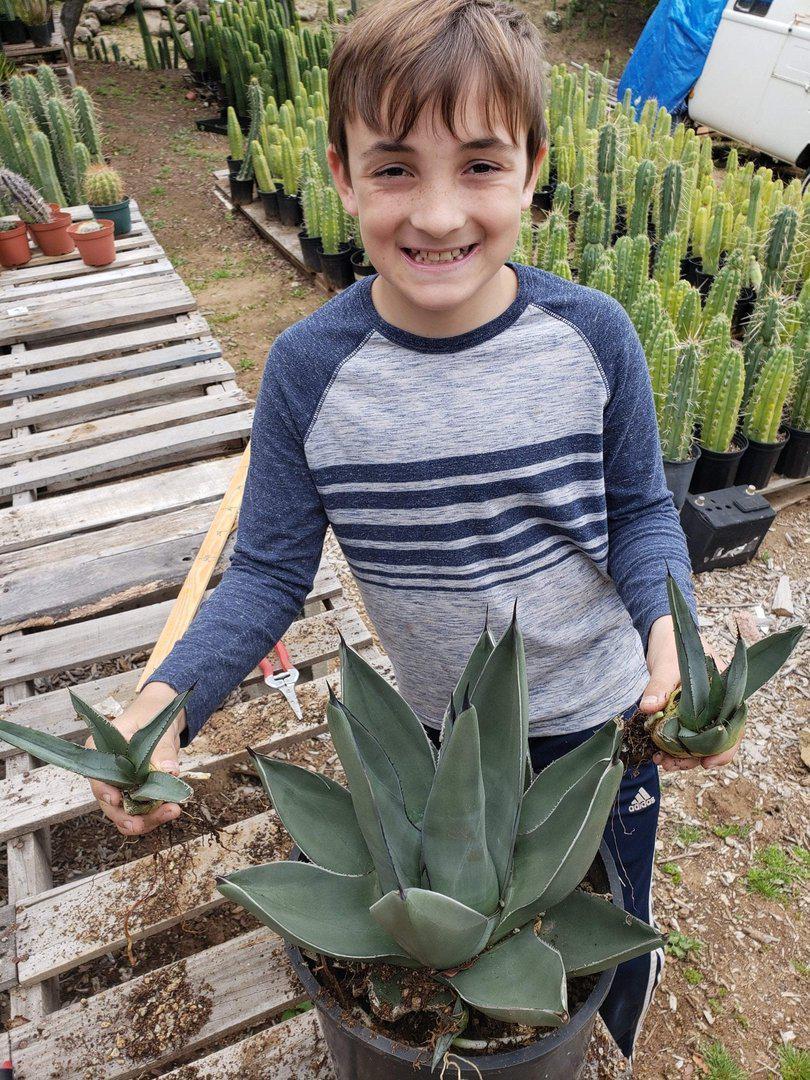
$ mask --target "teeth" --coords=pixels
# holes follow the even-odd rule
[[[429,263],[433,264],[441,262],[448,262],[456,260],[467,254],[469,250],[469,246],[465,248],[456,248],[446,251],[440,252],[417,249],[407,249],[414,260],[421,263]]]

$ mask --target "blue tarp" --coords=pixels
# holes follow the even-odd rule
[[[726,4],[726,0],[660,0],[642,32],[619,83],[617,94],[620,101],[629,87],[632,91],[632,101],[638,110],[648,98],[654,98],[671,112],[676,113],[682,109],[686,96],[700,75]]]

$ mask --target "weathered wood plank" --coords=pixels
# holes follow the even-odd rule
[[[215,946],[69,1006],[41,1022],[13,1029],[11,1044],[15,1080],[39,1080],[43,1077],[69,1077],[73,1080],[126,1080],[184,1055],[199,1052],[216,1041],[273,1016],[305,999],[305,994],[284,953],[283,942],[267,928],[261,928]],[[164,1029],[193,1002],[210,1011],[197,1031],[181,1023],[173,1042],[169,1035],[159,1053],[149,1049],[154,1043],[133,1038],[133,1018],[145,1008]],[[110,1052],[112,1047],[119,1051],[114,1057]]]
[[[216,416],[248,406],[250,402],[246,394],[238,389],[216,397],[204,394],[138,410],[97,418],[12,439],[0,440],[0,465],[27,459],[37,459],[64,452],[65,448],[84,449],[136,434],[157,430],[188,420]],[[192,389],[199,385],[196,380],[205,376],[197,368],[208,367],[212,380],[223,371],[220,361],[181,369],[170,374],[184,376],[178,384]],[[129,402],[133,406],[137,404],[137,400]]]
[[[77,249],[65,255],[54,257],[34,256],[26,266],[18,269],[4,281],[0,290],[0,296],[5,296],[7,291],[12,295],[15,287],[19,284],[26,285],[31,282],[83,274],[97,269],[85,265]],[[126,236],[115,240],[116,257],[119,266],[122,260],[127,260],[130,252],[151,248],[163,254],[163,250],[143,223],[133,224],[133,230]]]
[[[51,304],[42,299],[8,306],[0,312],[0,346],[19,342],[34,343],[81,332],[87,333],[96,329],[144,322],[192,310],[197,304],[190,291],[174,273],[162,281],[156,279],[147,283],[136,281],[120,286],[103,287],[96,295],[90,288],[79,298],[79,302],[72,304],[69,293],[60,304]]]
[[[200,340],[166,347],[63,368],[54,368],[25,375],[18,374],[0,382],[0,399],[9,400],[22,395],[52,394],[76,386],[83,386],[110,381],[128,376],[141,376],[178,367],[221,358],[222,354],[219,344],[211,336]]]
[[[1,992],[16,984],[16,970],[14,942],[14,924],[15,910],[13,905],[8,904],[0,908],[0,992]],[[4,1059],[0,1054],[0,1062]]]
[[[236,439],[249,438],[254,410],[243,410],[238,412],[183,424],[86,449],[29,462],[18,462],[0,470],[0,496],[18,491],[45,488],[55,483],[106,474],[115,469],[139,472],[163,462],[170,462],[182,455],[211,448]]]
[[[164,1075],[164,1080],[305,1080],[336,1080],[326,1044],[314,1009],[281,1023],[270,1027],[250,1037]]]
[[[207,323],[198,312],[191,312],[163,322],[121,331],[103,332],[56,344],[25,349],[24,356],[13,352],[0,356],[0,375],[22,370],[32,371],[54,366],[63,366],[69,363],[100,359],[105,356],[168,344],[197,337],[209,337],[210,333]]]
[[[172,265],[161,248],[154,244],[116,254],[116,262],[110,268],[90,267],[83,263],[76,264],[70,271],[64,266],[60,267],[61,273],[53,273],[43,280],[15,281],[13,286],[0,289],[0,303],[5,304],[25,303],[30,299],[47,295],[57,295],[67,290],[72,290],[108,282],[133,281],[173,271]]]
[[[131,479],[51,498],[23,507],[0,508],[0,553],[47,542],[120,523],[141,520],[152,515],[209,501],[222,496],[240,459],[240,455],[231,455],[162,472],[158,484],[153,476]]]

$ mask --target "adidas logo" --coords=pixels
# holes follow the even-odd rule
[[[636,794],[630,804],[629,808],[629,812],[637,812],[654,805],[655,801],[654,797],[649,794],[644,787],[641,787]]]

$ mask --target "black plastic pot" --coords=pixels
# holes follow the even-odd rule
[[[692,256],[687,256],[681,260],[680,267],[680,271],[681,277],[693,285],[696,285],[696,280],[695,273],[700,267],[699,260]]]
[[[15,18],[10,20],[0,20],[0,41],[10,44],[22,44],[28,40],[28,34],[25,25],[20,19]]]
[[[279,220],[278,195],[278,191],[268,192],[259,191],[258,194],[267,220]]]
[[[361,277],[366,276],[370,276],[377,273],[375,268],[372,264],[363,265],[364,251],[356,251],[351,253],[351,262],[355,276]]]
[[[337,254],[326,254],[319,245],[318,252],[321,263],[321,268],[330,286],[335,289],[341,289],[353,284],[355,280],[354,271],[351,261],[351,254],[349,245],[344,245],[342,250]]]
[[[277,193],[277,197],[280,219],[283,224],[290,227],[295,227],[301,225],[303,221],[303,217],[300,202],[297,195],[293,196],[288,196],[281,189]]]
[[[694,272],[695,276],[694,284],[700,294],[702,302],[707,298],[712,284],[714,280],[714,275],[705,273],[702,269],[696,267]]]
[[[810,476],[810,431],[789,426],[785,429],[789,437],[787,442],[783,446],[775,468],[776,472],[784,477],[799,479]]]
[[[748,444],[748,440],[743,435],[736,435],[734,439],[735,449],[727,452],[716,452],[701,445],[701,453],[696,463],[689,490],[693,495],[711,491],[716,491],[733,486],[741,458]]]
[[[36,47],[46,47],[50,45],[52,34],[52,29],[47,23],[39,25],[25,25],[30,39]]]
[[[690,460],[683,462],[671,462],[664,459],[663,464],[667,486],[672,494],[675,506],[678,511],[682,509],[689,491],[690,485],[697,461],[701,453],[700,448],[696,443],[693,447],[693,455]]]
[[[542,210],[550,211],[552,207],[554,194],[557,185],[555,180],[555,182],[544,185],[533,193],[532,205]]]
[[[253,178],[246,180],[239,180],[235,175],[229,175],[229,181],[231,201],[236,205],[247,205],[253,201],[253,196],[254,182]]]
[[[243,163],[243,159],[237,160],[233,159],[230,155],[227,158],[227,162],[229,174],[230,177],[236,177],[241,169]]]
[[[736,301],[732,317],[732,331],[738,333],[744,331],[744,324],[750,316],[753,310],[756,300],[756,293],[754,289],[749,287],[744,287]]]
[[[297,235],[301,246],[304,264],[309,269],[315,272],[320,272],[322,268],[319,252],[321,244],[321,237],[309,237],[305,230],[300,230]]]
[[[615,224],[615,230],[612,235],[611,239],[611,243],[615,243],[618,238],[626,234],[627,228],[626,209],[623,207],[618,207],[616,211]]]
[[[335,1000],[317,981],[296,946],[287,946],[287,954],[308,995],[314,1002],[329,1051],[337,1080],[411,1080],[419,1076],[436,1078],[437,1073],[431,1073],[428,1053],[388,1039],[352,1019],[351,1027],[344,1021],[341,1008]],[[573,1080],[580,1075],[591,1039],[597,1012],[609,990],[615,973],[615,967],[601,973],[592,992],[566,1025],[524,1047],[499,1054],[472,1056],[464,1050],[459,1057],[453,1056],[453,1076],[463,1078],[484,1077],[488,1080]],[[603,841],[597,858],[602,864],[615,905],[620,907],[621,885],[613,859]]]
[[[781,441],[773,443],[761,443],[749,437],[749,444],[740,461],[736,478],[736,484],[751,484],[757,489],[764,488],[771,479],[778,459],[785,448],[785,442]]]

